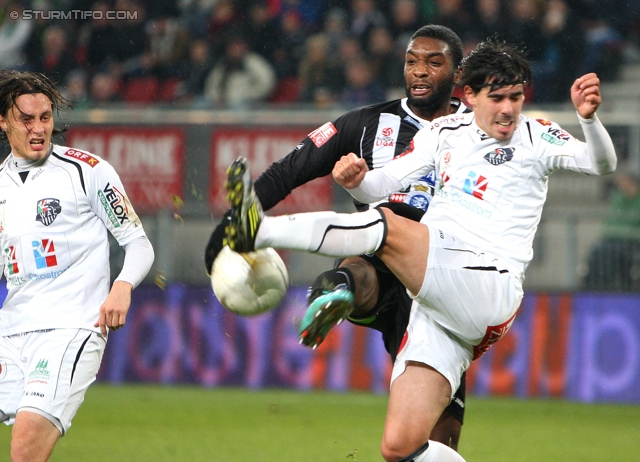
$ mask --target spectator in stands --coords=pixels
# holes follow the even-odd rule
[[[335,84],[342,81],[342,71],[333,64],[329,56],[331,52],[328,39],[323,33],[310,36],[307,40],[306,45],[306,54],[300,63],[299,77],[301,90],[299,98],[301,102],[313,103],[321,107],[325,107],[336,101],[341,89]]]
[[[180,2],[181,16],[191,37],[206,37],[208,33],[208,23],[214,6],[217,2],[217,0],[183,0]]]
[[[435,0],[437,13],[430,22],[437,24],[443,25],[450,28],[458,34],[465,45],[465,48],[468,48],[468,43],[473,39],[470,35],[476,20],[472,13],[471,9],[466,6],[463,0]]]
[[[300,63],[305,53],[305,44],[308,34],[304,27],[299,14],[292,10],[285,12],[280,19],[280,27],[278,37],[278,45],[274,53],[272,64],[276,72],[278,79],[297,76]]]
[[[279,39],[279,27],[278,20],[273,17],[266,2],[259,0],[253,0],[249,10],[249,20],[246,28],[249,32],[247,36],[250,49],[260,54],[266,59],[272,62],[274,58],[275,51],[277,47]]]
[[[574,80],[582,74],[585,46],[584,32],[578,19],[572,12],[564,0],[547,0],[545,10],[542,17],[542,36],[544,40],[541,58],[532,67],[534,75],[534,101],[540,103],[556,102],[568,100],[570,96],[566,90]]]
[[[212,69],[214,64],[211,54],[209,42],[205,39],[200,38],[192,41],[189,46],[188,58],[183,65],[181,90],[178,91],[180,99],[197,103],[203,98],[205,86],[205,82]]]
[[[585,279],[585,288],[591,290],[610,290],[619,291],[640,290],[640,176],[623,170],[615,178],[616,188],[611,195],[607,213],[604,223],[601,241],[595,246],[590,255],[588,273]]]
[[[231,38],[226,45],[225,54],[217,63],[207,78],[205,84],[205,95],[208,100],[215,105],[235,109],[246,109],[258,103],[266,101],[275,87],[276,76],[271,64],[258,54],[249,50],[246,39],[241,34]]]
[[[180,70],[178,64],[184,61],[187,55],[189,39],[188,32],[183,27],[176,17],[164,16],[160,16],[151,21],[148,25],[148,38],[147,63],[151,73],[161,79],[173,78],[177,78]]]
[[[25,49],[32,31],[32,21],[22,19],[20,15],[17,20],[11,19],[8,14],[9,11],[15,11],[21,14],[22,10],[21,4],[8,1],[0,11],[0,69],[13,70],[28,70],[29,66],[26,58]]]
[[[504,5],[501,0],[475,0],[474,3],[476,21],[474,21],[471,33],[472,37],[471,41],[479,42],[485,40],[490,37],[496,37],[503,40],[506,38],[505,31],[509,28]],[[472,45],[475,49],[475,44]]]
[[[389,25],[390,31],[394,39],[396,48],[403,54],[410,39],[414,32],[420,28],[424,23],[418,7],[417,0],[393,0],[391,7],[391,20]]]
[[[234,35],[242,33],[243,29],[242,19],[233,0],[218,0],[214,5],[209,18],[207,27],[208,37],[213,55],[216,59],[224,54],[225,46],[229,39]]]
[[[106,1],[100,0],[91,6],[91,10],[100,13],[92,16],[91,20],[87,22],[82,26],[85,30],[80,36],[86,37],[81,46],[84,51],[81,53],[84,58],[84,62],[91,74],[105,69],[110,64],[115,63],[117,54],[114,46],[117,32],[114,26],[115,22],[107,19],[106,14],[111,8]]]
[[[84,70],[77,68],[69,73],[64,83],[64,85],[61,89],[61,93],[65,98],[71,102],[71,106],[75,109],[83,109],[88,107],[91,105],[87,85],[87,75]]]
[[[104,72],[100,72],[93,76],[90,85],[88,106],[98,106],[119,101],[119,93],[120,83],[118,77],[112,73]]]
[[[68,74],[77,66],[73,51],[73,47],[69,44],[66,30],[60,25],[52,25],[45,30],[42,39],[42,54],[34,66],[36,71],[43,73],[49,77],[55,83],[60,83],[64,82]]]
[[[376,27],[371,30],[369,37],[369,43],[367,49],[371,65],[375,80],[379,81],[386,91],[393,89],[398,91],[398,95],[404,95],[405,91],[405,80],[402,71],[405,55],[405,50],[398,50],[395,46],[394,40],[389,31],[386,27]]]
[[[133,75],[139,75],[145,67],[145,53],[148,48],[145,26],[146,22],[146,11],[141,3],[137,0],[116,0],[115,6],[115,10],[120,11],[125,11],[130,13],[130,19],[114,21],[115,25],[116,31],[112,45],[114,52],[114,57],[117,64],[117,68],[116,72],[120,72],[126,77]]]
[[[384,88],[375,77],[371,63],[364,57],[353,60],[347,63],[346,72],[346,77],[347,83],[341,97],[341,103],[349,107],[355,107],[386,101],[386,94]]]
[[[372,0],[351,0],[351,13],[350,34],[360,40],[360,45],[364,48],[368,44],[370,31],[376,27],[387,27],[387,21],[383,13],[377,8],[376,3]]]
[[[341,7],[335,7],[330,9],[326,15],[325,21],[322,30],[328,41],[328,45],[331,50],[337,50],[344,39],[348,34],[347,27],[347,13]]]

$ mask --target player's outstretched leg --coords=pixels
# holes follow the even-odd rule
[[[227,235],[223,240],[223,245],[228,245],[233,250],[240,253],[254,251],[256,235],[264,214],[259,200],[253,188],[248,162],[245,158],[238,157],[227,170],[227,180],[224,185],[227,192],[227,199],[231,206],[231,219],[225,230]]]
[[[310,288],[307,299],[308,307],[302,320],[299,330],[299,339],[301,344],[315,348],[322,343],[332,327],[339,324],[351,314],[355,307],[353,285],[353,277],[348,269],[339,268],[335,270],[327,271],[318,276]]]

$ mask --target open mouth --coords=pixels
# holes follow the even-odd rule
[[[432,88],[431,85],[424,83],[414,83],[411,87],[411,91],[412,95],[417,96],[422,96],[427,94],[430,93]]]
[[[31,148],[38,151],[38,150],[42,150],[44,147],[44,139],[31,139],[29,143]]]

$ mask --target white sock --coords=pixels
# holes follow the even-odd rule
[[[381,212],[375,209],[363,212],[344,214],[340,214],[333,212],[314,212],[263,218],[256,237],[256,248],[262,248],[271,247],[281,249],[301,250],[329,256],[342,257],[367,254],[371,254],[380,248],[386,236],[386,223]]]
[[[439,442],[429,440],[429,444],[427,450],[412,459],[413,462],[465,462],[465,460],[455,451],[449,447]]]

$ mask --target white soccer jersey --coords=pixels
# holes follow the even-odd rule
[[[438,173],[436,193],[422,222],[435,226],[459,238],[472,247],[491,252],[503,259],[511,272],[521,279],[533,255],[532,244],[546,198],[548,175],[555,169],[567,169],[590,174],[598,173],[600,168],[610,172],[615,166],[615,152],[606,132],[602,144],[608,148],[598,152],[597,166],[590,159],[587,144],[575,138],[554,123],[521,115],[514,136],[509,141],[499,141],[486,135],[476,124],[474,113],[451,115],[434,120],[430,126],[418,132],[406,152],[382,168],[369,172],[360,186],[350,191],[356,199],[370,202],[401,184],[403,188],[433,169]],[[601,128],[599,121],[593,120],[582,125],[594,124]]]
[[[93,325],[98,319],[99,309],[109,293],[109,259],[108,230],[122,246],[144,235],[144,230],[127,197],[118,175],[106,161],[94,155],[67,147],[52,145],[52,152],[43,164],[30,170],[24,182],[15,167],[11,168],[10,163],[17,159],[10,155],[0,167],[0,242],[8,294],[0,312],[0,336],[51,328],[81,328],[99,332]]]

